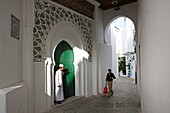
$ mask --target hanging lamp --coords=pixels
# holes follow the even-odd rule
[[[120,0],[112,0],[112,5],[117,5],[119,1]]]

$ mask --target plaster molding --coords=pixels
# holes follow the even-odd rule
[[[50,31],[55,25],[60,23],[61,22],[68,22],[74,24],[74,25],[81,33],[83,37],[82,38],[84,45],[85,51],[87,51],[89,55],[89,57],[88,61],[92,62],[92,49],[93,25],[93,21],[75,13],[66,9],[65,8],[58,5],[46,2],[43,0],[35,0],[35,18],[34,23],[35,21],[34,32],[34,54],[34,62],[43,62],[45,58],[45,49],[47,37]]]

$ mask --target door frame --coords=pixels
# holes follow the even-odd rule
[[[82,62],[78,63],[80,64],[74,63],[73,63],[75,70],[74,68],[75,82],[75,96],[85,96],[85,81],[86,81],[84,76],[87,65],[86,61],[83,59]],[[54,72],[54,68],[55,64],[54,57],[54,52],[53,53],[52,62],[51,69],[52,71],[51,76],[52,74],[51,83],[52,90],[51,93],[52,94],[51,103],[52,103],[51,106],[55,105],[54,104],[53,99],[54,101],[54,75],[55,77]],[[65,41],[72,47],[70,48],[74,49],[73,47],[75,46],[69,44],[71,44],[71,41],[70,43],[65,40],[63,41]],[[53,51],[56,51],[55,50],[55,49],[58,45],[60,42],[56,45],[56,46]],[[73,52],[74,54],[74,51]]]
[[[68,76],[69,79],[69,76],[73,76],[72,85],[73,85],[71,89],[68,89],[64,86],[65,84],[66,86],[67,81],[66,83],[67,79],[65,82],[63,81],[63,88],[64,94],[64,98],[68,98],[74,96],[75,96],[75,80],[74,65],[73,66],[74,58],[74,54],[73,50],[69,44],[65,41],[64,40],[60,42],[56,47],[54,51],[54,55],[58,55],[59,55],[58,58],[55,56],[54,59],[55,63],[59,64],[54,66],[57,67],[58,67],[58,66],[60,63],[62,57],[61,56],[61,55],[68,50],[72,51],[70,52],[72,53],[68,52],[70,53],[66,55],[70,55],[73,57],[66,57],[69,58],[69,62],[71,62],[68,64],[71,64],[71,67],[68,67],[68,69],[72,69],[74,70],[69,73],[72,74]],[[63,61],[64,67],[67,66],[69,65],[65,65],[65,64]],[[70,49],[66,49],[66,51],[65,50],[64,48],[66,47]],[[71,93],[71,96],[70,93],[68,92],[67,91],[69,90]],[[65,44],[63,47],[63,43]],[[67,61],[64,62],[68,62],[68,58]],[[55,84],[53,85],[56,87]],[[58,69],[54,70],[57,71],[57,70]],[[58,48],[63,48],[61,49]],[[55,83],[55,81],[53,82]],[[69,94],[70,96],[68,96]],[[60,51],[57,51],[58,50]],[[65,57],[64,58],[65,60]]]
[[[76,55],[74,49],[76,47],[80,49],[80,50],[84,50],[84,44],[83,37],[79,30],[77,29],[75,25],[69,22],[61,22],[57,24],[51,29],[51,30],[48,35],[45,47],[45,53],[46,59],[50,59],[51,61],[49,67],[50,65],[50,72],[51,76],[50,77],[50,81],[45,81],[49,83],[45,83],[47,84],[51,84],[51,86],[46,86],[51,92],[50,97],[46,97],[48,98],[46,103],[47,109],[50,109],[54,104],[54,82],[53,84],[54,76],[54,64],[55,66],[54,57],[54,53],[55,49],[60,42],[64,40],[65,41],[70,45],[73,50],[74,54],[75,55]],[[85,72],[87,67],[87,61],[83,58],[82,57],[81,62],[77,63],[75,60],[73,64],[75,68],[75,96],[86,96],[85,91],[86,82],[85,82],[86,77],[85,77],[87,73]],[[45,75],[45,79],[47,76],[48,75]]]

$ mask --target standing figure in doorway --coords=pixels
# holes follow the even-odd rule
[[[113,95],[112,85],[113,83],[113,79],[116,79],[115,75],[112,73],[111,69],[108,69],[108,72],[106,77],[106,81],[108,84],[108,88],[109,92],[108,90],[108,96],[106,97],[109,97]]]
[[[64,100],[63,87],[62,74],[63,68],[64,70],[64,65],[62,64],[60,64],[59,67],[60,68],[56,71],[55,76],[55,101],[59,104],[61,104],[61,100],[62,102]]]

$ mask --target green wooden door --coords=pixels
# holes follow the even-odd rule
[[[63,64],[66,71],[64,71],[63,80],[63,86],[64,94],[64,98],[69,98],[67,97],[75,96],[75,83],[74,68],[73,62],[74,60],[74,56],[73,51],[69,44],[67,42],[63,41],[61,41],[56,48],[54,55],[55,61],[56,64],[54,68],[55,70],[55,72],[58,68],[58,66],[60,63]],[[67,71],[66,69],[67,67],[68,69]]]

